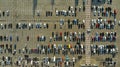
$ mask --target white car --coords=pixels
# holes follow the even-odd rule
[[[1,23],[0,28],[3,29],[4,25],[2,24]]]
[[[72,16],[76,15],[75,14],[75,11],[73,9],[72,11]]]
[[[96,9],[93,13],[94,16],[96,16]]]
[[[39,15],[40,17],[40,11],[38,10],[36,12],[38,17]]]
[[[85,23],[85,20],[83,18],[83,23]]]
[[[71,16],[71,11],[68,11],[68,15]]]
[[[118,23],[119,27],[120,25],[120,20]]]
[[[93,8],[94,12],[96,10],[96,6],[94,4]]]
[[[67,14],[67,10],[62,10],[63,16],[69,16]]]
[[[6,13],[7,16],[9,16],[9,10],[7,10]]]
[[[44,28],[46,28],[47,27],[45,22],[44,24]]]
[[[64,40],[66,41],[67,40],[67,36],[64,36]]]
[[[60,15],[59,14],[57,9],[56,12],[56,16]]]
[[[73,6],[69,7],[72,9],[70,10],[73,10]]]
[[[81,11],[81,5],[79,8],[79,11]]]
[[[31,27],[31,23],[29,23],[29,27]]]
[[[17,28],[21,29],[22,26],[21,23],[18,23],[18,24],[19,27]]]

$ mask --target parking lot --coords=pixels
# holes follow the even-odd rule
[[[49,67],[76,67],[80,67],[81,64],[85,63],[85,58],[84,47],[81,45],[85,45],[85,36],[81,33],[87,32],[85,30],[85,23],[84,25],[85,19],[85,14],[83,6],[83,0],[79,0],[79,4],[75,7],[75,1],[73,0],[63,0],[65,1],[58,0],[54,0],[55,2],[52,7],[51,2],[51,0],[0,0],[0,45],[4,45],[4,48],[0,48],[0,59],[1,65],[0,67],[4,66],[4,63],[2,66],[2,58],[8,56],[12,57],[12,65],[5,65],[5,67],[16,67],[17,65],[16,61],[20,58],[24,58],[20,61],[21,63],[18,62],[18,66],[24,67],[22,65],[29,67],[33,65],[32,61],[29,62],[25,60],[24,55],[28,55],[30,59],[36,57],[39,59],[38,65],[40,65],[37,67],[42,67],[43,58],[47,58],[43,64],[43,67],[47,67],[48,64],[50,66]],[[92,47],[90,48],[94,48],[93,51],[91,49],[91,62],[92,64],[96,64],[100,67],[105,67],[105,66],[102,65],[106,58],[112,58],[114,64],[114,60],[116,63],[115,67],[119,67],[120,65],[120,59],[119,61],[120,54],[118,50],[120,49],[119,40],[120,42],[120,32],[118,22],[120,22],[120,9],[119,5],[120,1],[116,0],[114,0],[111,5],[106,2],[105,4],[101,4],[101,6],[105,8],[110,7],[112,8],[111,12],[113,12],[111,16],[106,14],[105,16],[102,16],[102,12],[99,17],[99,14],[94,11],[91,12],[91,21],[96,18],[96,25],[91,26],[91,34],[90,32],[91,40],[91,46],[93,45],[97,45],[100,47],[98,48]],[[116,32],[116,35],[112,34],[111,35],[111,40],[110,38],[106,39],[104,38],[100,40],[96,36],[103,32],[104,32],[106,36],[107,38],[107,36],[106,32],[110,33],[112,32]],[[104,47],[99,46],[102,45],[114,45],[116,46],[115,50],[116,50],[115,54],[117,55],[113,58],[114,51],[109,51],[107,52],[108,47],[104,46]],[[48,46],[53,46],[58,49],[54,49],[50,48],[51,50],[50,52],[44,53],[45,49],[48,49]],[[54,57],[59,58],[60,58],[56,63],[52,60],[48,63],[48,58],[53,58],[54,61]],[[101,22],[105,22],[106,26],[105,27],[101,26],[101,27],[97,26],[97,22],[101,23]],[[109,21],[107,24],[104,19],[108,20],[112,20],[113,24],[114,25],[109,27]],[[56,47],[60,46],[61,44],[63,48],[60,49],[60,53],[59,54],[59,49]],[[75,47],[76,51],[75,53],[73,52],[72,54],[72,48]],[[75,65],[73,63],[73,58],[74,56],[76,60]],[[37,47],[41,47],[41,48],[39,53],[39,50],[38,52],[35,50],[39,48]],[[92,41],[92,37],[96,37],[94,41]],[[77,48],[77,44],[81,46],[81,48]],[[102,18],[102,21],[97,20],[98,18]],[[63,60],[63,58],[69,58],[69,61],[66,59]],[[101,52],[103,48],[106,52]],[[117,13],[116,17],[115,15],[115,9]],[[82,55],[82,58],[78,59],[79,55],[81,57]],[[82,34],[81,36],[79,39],[79,34]],[[8,50],[6,47],[6,43],[8,46]],[[112,50],[113,46],[109,48]],[[12,44],[12,48],[10,48],[10,44],[11,46]],[[95,48],[97,52],[94,52]],[[43,45],[44,48],[40,46]],[[109,66],[105,65],[107,66],[106,67],[111,67]],[[71,47],[71,51],[70,53],[70,49]],[[96,49],[100,49],[100,51],[98,50]],[[93,23],[95,23],[94,20]],[[95,34],[98,33],[97,35]],[[11,49],[10,51],[9,48]]]

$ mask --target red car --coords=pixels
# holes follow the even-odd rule
[[[27,36],[27,41],[29,41],[29,36]]]

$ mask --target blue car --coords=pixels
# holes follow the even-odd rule
[[[10,36],[10,41],[12,41],[12,36]]]

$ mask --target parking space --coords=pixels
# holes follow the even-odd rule
[[[85,62],[85,35],[87,35],[85,29],[85,7],[84,3],[86,3],[85,0],[78,0],[78,6],[75,7],[75,1],[76,1],[77,4],[77,0],[64,0],[65,1],[57,0],[0,0],[0,58],[1,66],[9,67],[24,66],[30,67],[31,66],[35,66],[40,65],[37,67],[51,67],[55,66],[64,67],[80,67],[81,64]],[[109,2],[109,0],[106,0],[106,2],[101,2],[103,0],[98,0],[103,4],[98,4],[96,0],[97,6],[92,4],[91,19],[91,31],[90,35],[91,39],[91,62],[97,63],[98,67],[109,67],[108,65],[119,67],[119,58],[120,54],[118,50],[120,49],[119,42],[120,33],[119,29],[120,27],[118,23],[120,20],[119,9],[120,11],[119,2],[120,1],[114,0],[113,2]],[[54,1],[53,6],[51,1]],[[5,57],[10,57],[8,58],[3,58]]]

